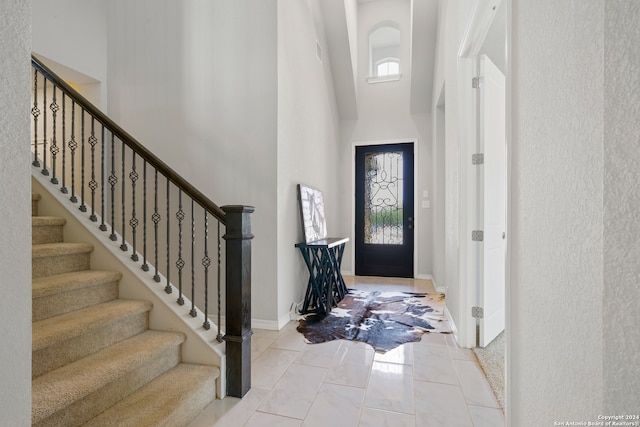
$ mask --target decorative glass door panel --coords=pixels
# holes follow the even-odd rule
[[[413,175],[413,143],[406,143],[356,147],[356,189],[355,236],[356,262],[355,271],[357,275],[392,276],[397,277],[413,277]]]
[[[403,244],[403,226],[404,222],[403,213],[403,152],[390,152],[386,153],[365,153],[364,224],[364,238],[366,244]]]

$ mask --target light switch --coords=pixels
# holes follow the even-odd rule
[[[430,202],[429,200],[425,200],[423,201],[422,202],[422,207],[425,208],[430,208]]]
[[[423,190],[423,198],[429,198],[429,191],[427,190]]]

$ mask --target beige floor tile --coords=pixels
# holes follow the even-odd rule
[[[467,404],[495,408],[499,408],[499,405],[492,390],[478,363],[474,361],[454,360],[453,362],[457,373],[459,382]]]
[[[414,381],[414,390],[416,413],[416,427],[473,427],[460,387],[451,385],[417,381]]]
[[[364,407],[360,419],[359,427],[415,427],[415,417],[410,415],[374,409]]]
[[[230,397],[223,399],[216,400],[210,405],[194,420],[189,425],[189,427],[242,427],[247,421],[268,394],[268,391],[254,388],[249,391],[242,399]]]
[[[376,352],[374,356],[374,361],[412,365],[413,363],[413,343],[407,343],[393,349],[385,353]]]
[[[499,409],[482,407],[478,406],[468,405],[468,408],[474,427],[505,427],[505,421],[503,412]]]
[[[281,332],[279,336],[273,343],[270,347],[273,348],[296,351],[300,351],[307,345],[304,340],[304,336],[295,329],[295,325],[297,325],[297,322],[290,322]],[[294,324],[294,327],[289,326]]]
[[[444,347],[448,347],[447,338],[449,334],[433,333],[425,333],[419,342],[414,343],[415,346],[426,345]]]
[[[364,406],[370,408],[410,414],[414,414],[414,403],[413,382],[412,367],[407,365],[382,362],[374,362],[372,368],[369,383],[366,394]]]
[[[415,380],[434,382],[454,385],[458,385],[458,380],[449,349],[442,346],[435,346],[424,345],[420,346],[414,346],[413,350],[414,356],[414,368],[413,372]]]
[[[304,419],[322,383],[327,370],[326,368],[321,368],[296,364],[292,364],[287,370],[258,408],[258,411],[294,418]]]
[[[252,387],[270,390],[279,380],[284,373],[298,356],[300,352],[269,348],[262,353],[252,364]]]
[[[324,343],[314,344],[306,344],[295,361],[297,363],[310,366],[314,366],[327,368],[329,367],[341,344],[340,340],[335,340]]]
[[[363,402],[365,390],[359,388],[325,383],[321,387],[311,408],[308,413],[303,425],[305,427],[353,427],[357,425]]]
[[[338,350],[333,360],[326,377],[325,382],[329,383],[347,385],[355,387],[366,388],[368,383],[371,368],[373,360],[374,352],[371,348],[365,348],[345,346],[341,346]]]
[[[245,426],[246,427],[299,427],[302,425],[302,421],[297,419],[288,418],[280,416],[259,412],[255,412],[249,419]]]

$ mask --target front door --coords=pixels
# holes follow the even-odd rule
[[[355,188],[356,192],[355,213],[355,275],[398,277],[414,277],[413,257],[414,245],[414,197],[413,143],[356,146]]]

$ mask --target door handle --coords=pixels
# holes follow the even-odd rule
[[[413,222],[413,217],[408,217],[408,221],[411,222]]]
[[[502,239],[505,239],[506,235],[504,231],[502,234]]]

